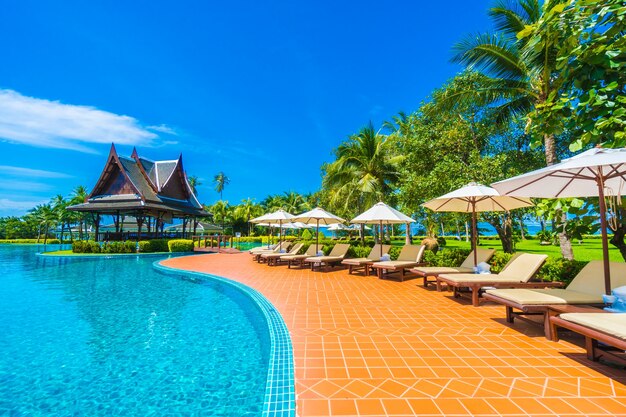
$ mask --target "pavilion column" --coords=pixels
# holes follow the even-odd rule
[[[137,241],[138,243],[141,239],[141,236],[142,226],[144,222],[144,216],[141,214],[137,214],[136,219],[138,228],[137,237]]]
[[[120,229],[120,214],[119,209],[116,214],[115,221],[114,219],[115,225],[116,234],[117,233],[119,233]]]
[[[97,243],[99,240],[99,232],[100,214],[98,213],[96,213],[95,220],[95,237],[94,239]]]

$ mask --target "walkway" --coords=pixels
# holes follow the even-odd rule
[[[361,276],[350,276],[345,269],[324,273],[265,266],[252,262],[248,253],[204,255],[171,259],[163,262],[166,266],[215,274],[247,284],[263,293],[281,313],[291,333],[295,354],[297,405],[299,416],[513,416],[626,415],[626,371],[587,361],[582,348],[565,341],[557,343],[546,341],[537,328],[518,322],[511,328],[504,323],[504,307],[488,304],[477,308],[454,299],[449,294],[423,289],[416,279],[400,282]]]

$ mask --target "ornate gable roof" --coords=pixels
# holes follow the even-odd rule
[[[130,157],[120,157],[112,143],[111,149],[105,167],[91,193],[88,197],[86,203],[72,206],[72,209],[80,211],[94,211],[109,212],[117,210],[134,211],[132,210],[167,211],[184,214],[206,215],[201,205],[196,198],[192,191],[183,168],[182,155],[176,160],[164,161],[153,161],[140,157],[135,149]]]

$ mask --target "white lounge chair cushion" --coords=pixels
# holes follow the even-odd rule
[[[503,289],[487,290],[486,293],[511,301],[520,305],[536,305],[567,304],[596,304],[603,303],[602,296],[564,289],[557,288],[543,289],[519,289]]]
[[[376,268],[388,269],[401,268],[408,268],[414,266],[418,264],[418,262],[412,261],[401,261],[395,260],[397,261],[386,261],[374,263],[373,266]]]
[[[362,265],[367,262],[375,261],[378,259],[360,258],[349,258],[342,261],[342,264],[349,265],[354,265],[358,266]]]
[[[559,315],[562,319],[588,327],[624,340],[626,340],[626,313],[566,313]]]
[[[450,274],[463,273],[473,273],[473,267],[420,267],[414,269],[425,275],[438,275],[450,273]]]

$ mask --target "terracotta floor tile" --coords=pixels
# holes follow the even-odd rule
[[[622,408],[626,411],[626,372],[586,360],[581,338],[565,333],[559,343],[549,342],[542,337],[541,328],[517,321],[512,325],[505,324],[503,307],[487,303],[476,309],[465,300],[454,299],[450,292],[441,293],[423,288],[416,279],[408,279],[402,282],[348,274],[346,270],[337,268],[322,272],[312,272],[307,269],[288,269],[284,266],[270,267],[250,261],[250,255],[245,254],[221,254],[173,258],[162,262],[169,266],[219,275],[253,287],[264,295],[282,315],[290,331],[294,355],[298,414],[302,417],[337,415],[487,415],[512,417],[518,413],[527,416],[619,415]]]
[[[356,405],[354,400],[331,399],[330,402],[330,415],[335,416],[348,416],[357,415],[357,410]]]
[[[400,399],[390,399],[383,401],[383,406],[386,411],[387,415],[413,415],[413,410],[409,404],[408,400]]]
[[[428,415],[432,415],[437,416],[442,414],[441,410],[437,406],[433,400],[427,399],[407,399],[408,402],[412,409],[414,414],[421,416]]]
[[[385,410],[380,399],[357,399],[356,404],[359,415],[376,416],[381,416],[385,415]]]

